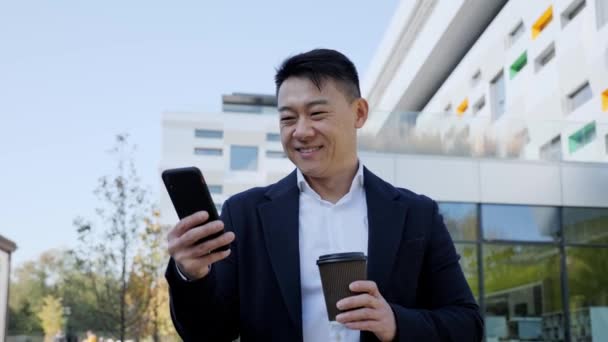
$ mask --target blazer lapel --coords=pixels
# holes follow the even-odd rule
[[[302,340],[301,294],[299,250],[299,190],[296,183],[296,172],[291,174],[269,189],[266,195],[271,200],[260,205],[258,209],[262,224],[265,240],[271,263],[290,317]]]
[[[369,231],[368,244],[368,279],[376,282],[380,292],[385,294],[389,279],[400,244],[408,207],[406,203],[396,200],[399,196],[399,192],[392,186],[382,180],[366,169],[364,169],[364,183],[368,212],[368,227]]]

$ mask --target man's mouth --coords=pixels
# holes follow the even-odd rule
[[[303,153],[311,153],[317,151],[323,147],[324,146],[315,146],[317,147],[296,148],[296,151]]]

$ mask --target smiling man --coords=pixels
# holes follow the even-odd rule
[[[278,183],[237,194],[225,202],[220,221],[208,222],[206,212],[197,213],[180,221],[168,234],[170,261],[166,275],[170,285],[172,317],[177,330],[185,341],[230,341],[240,336],[242,341],[330,341],[337,326],[329,324],[316,260],[320,255],[343,252],[362,252],[368,255],[368,280],[353,282],[349,288],[356,294],[337,302],[338,308],[344,311],[336,318],[339,323],[337,334],[341,341],[481,341],[483,325],[477,306],[463,275],[453,243],[438,212],[437,204],[429,198],[390,185],[365,168],[357,157],[357,130],[365,124],[368,114],[368,104],[361,96],[356,68],[349,59],[337,51],[318,49],[291,57],[282,64],[275,77],[278,101],[282,146],[297,169]],[[226,227],[224,235],[198,245],[194,242]],[[208,253],[230,242],[232,248],[227,251]]]

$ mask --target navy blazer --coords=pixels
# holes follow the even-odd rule
[[[172,319],[179,334],[186,341],[231,341],[240,336],[242,341],[302,341],[301,295],[299,261],[299,190],[295,171],[275,184],[261,188],[255,188],[233,196],[224,203],[221,217],[227,230],[233,230],[236,236],[231,255],[227,259],[214,264],[208,276],[200,280],[187,283],[178,276],[174,262],[170,260],[166,275],[170,288]],[[364,168],[364,182],[368,211],[369,234],[368,243],[368,279],[376,282],[380,292],[392,308],[396,319],[398,341],[481,341],[483,333],[483,322],[477,305],[458,263],[459,257],[434,201],[404,189],[395,188]],[[361,334],[361,341],[378,341],[373,333],[365,332]]]

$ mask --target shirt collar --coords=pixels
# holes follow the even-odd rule
[[[358,160],[358,168],[350,187],[349,193],[353,191],[355,187],[363,187],[364,181],[363,164]],[[297,169],[297,185],[301,193],[302,192],[308,190],[315,192],[310,186],[306,180],[300,169]]]

